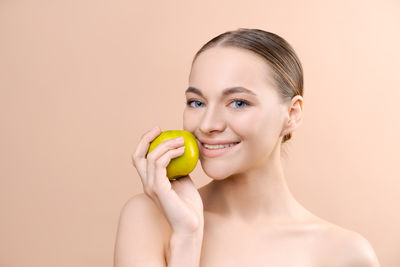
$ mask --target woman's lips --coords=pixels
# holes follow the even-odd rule
[[[200,143],[200,151],[203,156],[211,158],[215,157],[220,156],[235,148],[240,142],[232,146],[216,149],[209,149],[204,146],[203,143]]]

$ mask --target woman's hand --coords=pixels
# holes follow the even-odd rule
[[[184,141],[173,139],[166,140],[159,144],[156,148],[146,155],[150,144],[161,132],[161,129],[157,126],[143,135],[132,157],[132,163],[138,172],[142,182],[145,194],[151,198],[162,211],[171,225],[173,232],[177,234],[189,235],[203,230],[204,221],[202,200],[189,175],[182,177],[177,180],[168,180],[166,168],[171,160],[183,154],[184,150]]]

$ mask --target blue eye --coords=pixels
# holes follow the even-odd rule
[[[237,103],[235,110],[236,109],[241,109],[245,107],[250,105],[250,103],[242,99],[232,99],[234,100],[230,103]],[[197,104],[202,105],[202,102],[197,100],[188,100],[187,102],[186,100],[186,105],[191,107],[194,108],[200,107],[201,106],[196,106],[190,105],[193,103]]]
[[[194,107],[190,104],[194,102],[195,103],[202,103],[200,101],[188,100],[186,103],[187,105],[192,107]]]
[[[247,102],[242,100],[234,100],[233,103],[242,103],[240,104],[239,104],[239,108],[246,106],[247,106]]]

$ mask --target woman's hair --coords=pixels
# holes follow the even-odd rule
[[[240,28],[234,31],[228,31],[215,37],[202,46],[198,52],[194,56],[192,63],[193,64],[199,54],[208,49],[216,46],[229,47],[236,47],[246,49],[254,52],[263,57],[272,69],[273,71],[273,80],[279,90],[282,102],[290,101],[294,96],[299,95],[303,96],[303,72],[301,64],[294,50],[288,42],[281,37],[273,33],[257,29],[252,29]],[[283,143],[287,141],[292,137],[292,132],[283,137],[282,142]]]

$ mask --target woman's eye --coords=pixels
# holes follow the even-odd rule
[[[234,103],[236,104],[234,108],[237,109],[242,109],[244,107],[248,106],[249,104],[248,102],[243,100],[237,99],[238,100],[234,100],[230,103]],[[195,100],[189,100],[186,102],[187,106],[193,107],[194,108],[201,107],[202,103],[201,101]],[[193,104],[195,105],[192,105]]]
[[[236,100],[232,102],[234,103],[238,103],[239,104],[235,107],[241,108],[247,105],[247,102],[240,100]]]
[[[197,107],[190,104],[194,103],[196,104],[200,103],[201,105],[201,102],[199,101],[189,100],[188,102],[187,100],[187,105],[193,107]]]

